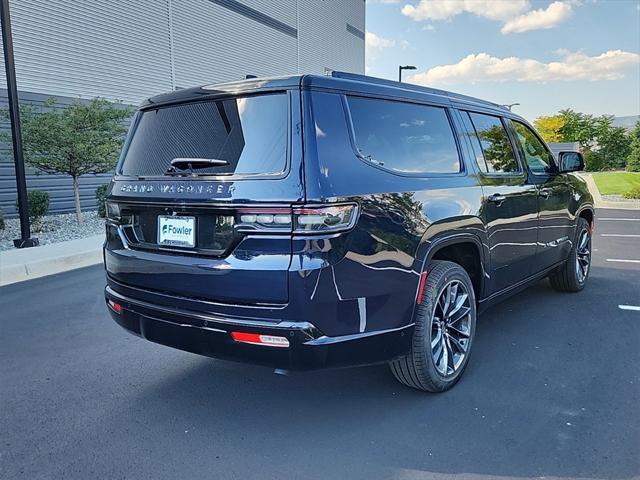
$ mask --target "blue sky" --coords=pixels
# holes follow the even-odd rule
[[[367,0],[367,74],[379,77],[397,79],[398,64],[409,64],[418,66],[417,72],[404,72],[404,78],[414,82],[476,96],[500,103],[521,103],[513,109],[530,120],[540,115],[550,115],[565,107],[596,115],[605,114],[620,116],[640,114],[640,0]]]

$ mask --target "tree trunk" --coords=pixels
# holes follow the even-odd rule
[[[78,224],[82,224],[83,220],[81,210],[80,198],[79,185],[79,179],[76,175],[72,177],[73,182],[74,200],[76,217]]]

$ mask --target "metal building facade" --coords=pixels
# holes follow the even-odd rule
[[[240,79],[248,74],[268,76],[298,73],[323,73],[328,69],[364,73],[365,0],[109,0],[10,0],[17,78],[21,101],[40,101],[49,96],[56,96],[62,105],[74,98],[101,97],[134,105],[151,95],[189,86]],[[29,174],[28,186],[51,191],[51,211],[69,211],[72,206],[71,181],[65,177]],[[12,161],[7,143],[0,146],[0,207],[9,215],[14,213],[15,192]],[[93,207],[93,188],[105,179],[89,176],[81,181],[83,207]],[[6,86],[5,71],[0,70],[0,89]],[[0,90],[0,108],[6,104],[6,91]]]

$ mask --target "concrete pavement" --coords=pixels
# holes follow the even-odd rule
[[[0,252],[0,286],[32,279],[97,264],[103,262],[102,247],[105,235],[101,234],[85,238],[30,248],[8,250]]]

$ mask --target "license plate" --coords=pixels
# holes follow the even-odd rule
[[[187,247],[195,247],[195,217],[173,216],[158,216],[158,245],[167,245]]]

